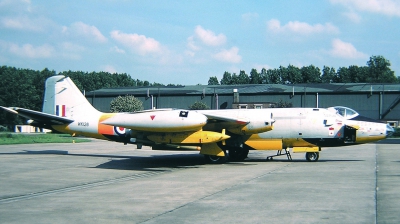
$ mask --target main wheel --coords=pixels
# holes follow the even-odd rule
[[[307,152],[305,156],[307,161],[311,162],[315,162],[318,161],[319,157],[319,153],[317,152]]]
[[[204,155],[205,158],[207,163],[212,164],[221,164],[226,162],[226,156],[218,156],[208,155]]]
[[[247,158],[249,151],[248,149],[236,148],[231,148],[233,149],[229,149],[229,157],[230,161],[243,161]]]

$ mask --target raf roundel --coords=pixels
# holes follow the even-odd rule
[[[120,127],[114,126],[114,129],[115,133],[121,136],[125,135],[126,129],[124,127]]]

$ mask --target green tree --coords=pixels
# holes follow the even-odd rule
[[[130,75],[126,74],[127,73],[123,73],[121,74],[114,74],[112,75],[116,78],[117,84],[117,86],[122,87],[128,87],[135,86],[135,82]]]
[[[349,81],[351,83],[360,83],[367,82],[368,78],[368,67],[365,66],[359,67],[355,65],[351,65],[348,69]]]
[[[138,79],[136,79],[135,82],[135,86],[143,86],[143,81],[142,81]]]
[[[337,69],[337,74],[334,80],[335,83],[349,83],[350,81],[349,69],[346,67],[339,67],[338,71]]]
[[[282,82],[279,70],[277,69],[268,69],[266,72],[266,76],[265,81],[266,79],[266,84],[282,84]]]
[[[319,68],[314,66],[315,65],[311,65],[309,66],[304,66],[300,69],[303,78],[302,83],[320,83],[321,81],[321,73]]]
[[[231,73],[230,73],[226,71],[225,71],[222,78],[220,82],[221,85],[232,85],[232,77]]]
[[[263,68],[262,68],[260,73],[261,83],[262,84],[268,84],[267,75],[267,69]]]
[[[324,66],[322,71],[321,82],[324,83],[333,83],[335,79],[336,73],[335,69],[333,68],[329,68],[331,67]]]
[[[110,111],[114,113],[119,112],[133,112],[143,110],[143,102],[131,95],[127,95],[123,97],[119,96],[113,99],[110,103]]]
[[[208,85],[219,85],[219,82],[216,76],[212,77],[210,77],[208,81]]]
[[[257,70],[253,68],[250,73],[250,84],[260,84],[262,83],[262,79],[261,74],[257,72]]]
[[[250,79],[248,75],[246,74],[244,70],[241,70],[239,75],[238,76],[237,80],[238,80],[236,84],[248,84],[250,83]]]
[[[205,110],[210,109],[206,104],[200,101],[197,101],[188,107],[190,108],[188,109],[193,110]]]
[[[394,73],[395,72],[390,69],[391,64],[389,60],[386,59],[382,56],[372,56],[367,63],[368,67],[368,75],[369,77],[368,82],[375,83],[395,83],[397,82],[397,78],[396,78]]]
[[[279,67],[280,73],[282,79],[282,83],[287,84],[291,84],[302,83],[303,80],[301,70],[297,67],[290,64],[288,64],[290,65],[286,68],[282,66]]]
[[[164,85],[160,83],[154,82],[149,86],[158,87],[163,87]],[[175,84],[169,84],[170,86]]]
[[[231,80],[231,84],[229,85],[235,85],[239,84],[239,78],[237,74],[235,73],[233,73],[231,77],[232,77]]]
[[[179,84],[169,84],[166,86],[178,86],[178,87],[183,85]],[[198,85],[200,85],[199,83]],[[161,86],[160,85],[160,87],[161,87]]]
[[[294,84],[301,83],[302,79],[302,76],[300,68],[297,67],[289,64],[287,71],[290,83]]]
[[[28,69],[19,69],[12,67],[2,66],[0,72],[0,100],[1,106],[15,106],[39,111],[42,109],[41,106],[42,101],[38,102],[40,100],[44,98],[36,89],[38,85],[42,90],[44,87],[44,83],[34,83],[36,77],[40,77],[40,72]],[[0,121],[3,124],[13,125],[16,124],[21,124],[25,123],[26,119],[18,117],[10,113],[6,113],[2,111],[2,115]]]
[[[280,77],[281,82],[282,84],[286,84],[291,83],[289,80],[288,74],[287,72],[287,68],[282,66],[280,66],[277,70]]]

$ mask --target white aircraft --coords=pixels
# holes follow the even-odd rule
[[[381,140],[392,134],[394,130],[388,125],[375,120],[360,116],[357,112],[347,107],[313,108],[275,108],[246,110],[240,109],[194,111],[182,109],[161,109],[127,113],[102,113],[95,109],[82,94],[70,78],[63,76],[53,76],[46,80],[45,94],[42,112],[16,107],[0,107],[5,110],[29,119],[28,123],[34,126],[46,128],[75,136],[79,135],[125,143],[136,144],[139,150],[144,145],[151,146],[155,150],[198,150],[211,163],[220,163],[225,162],[228,156],[230,161],[241,161],[246,158],[250,150],[278,150],[277,154],[266,158],[272,160],[274,156],[285,155],[291,160],[290,149],[294,152],[305,152],[307,161],[317,161],[322,147],[338,147],[366,143]]]

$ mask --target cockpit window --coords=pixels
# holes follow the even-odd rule
[[[350,119],[355,117],[359,115],[357,112],[352,109],[345,107],[340,106],[336,106],[334,107],[328,108],[329,110],[334,111],[339,115],[347,119]]]

